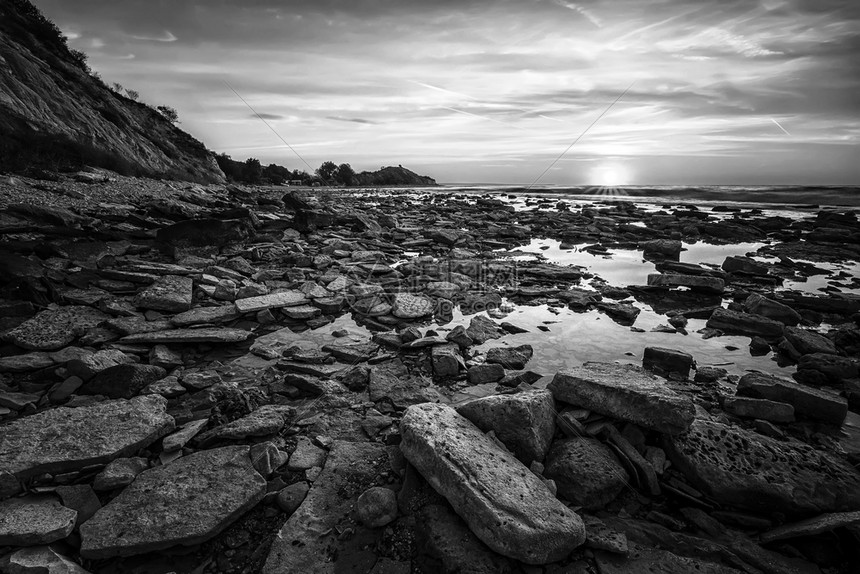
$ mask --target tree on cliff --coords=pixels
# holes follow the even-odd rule
[[[175,108],[169,106],[163,105],[157,107],[156,110],[163,116],[171,122],[174,123],[180,123],[178,117],[178,113]]]

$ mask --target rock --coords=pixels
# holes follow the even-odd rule
[[[508,369],[520,370],[524,369],[526,365],[533,355],[533,350],[531,345],[526,344],[515,347],[498,347],[489,349],[486,356],[486,362],[492,364],[499,364]]]
[[[647,285],[653,287],[667,287],[671,288],[680,287],[686,287],[692,290],[706,293],[721,294],[725,289],[725,282],[719,277],[703,275],[687,275],[670,273],[656,274],[649,274],[647,278]]]
[[[202,218],[182,221],[159,229],[156,236],[156,240],[163,250],[169,254],[175,255],[186,249],[201,248],[213,248],[217,249],[231,243],[241,241],[247,237],[253,229],[249,221],[240,219],[226,219]]]
[[[443,281],[436,281],[430,282],[425,286],[426,293],[430,296],[451,300],[460,292],[460,286],[454,283]]]
[[[599,302],[596,307],[605,313],[614,321],[622,325],[629,326],[633,325],[641,310],[632,304],[626,303]]]
[[[99,394],[114,399],[124,398],[129,399],[139,394],[142,389],[148,385],[165,377],[166,373],[165,369],[152,365],[131,363],[117,365],[106,369],[100,372],[82,386],[79,390],[81,394]]]
[[[366,488],[376,485],[377,476],[384,470],[390,471],[389,455],[383,445],[367,443],[355,443],[337,440],[333,442],[324,468],[297,510],[289,517],[275,537],[268,557],[262,570],[262,574],[276,574],[308,571],[309,564],[315,574],[333,574],[341,572],[345,565],[342,561],[356,552],[354,547],[355,539],[351,536],[339,536],[338,525],[347,524],[358,497]],[[362,544],[375,544],[383,532],[372,530],[361,535]],[[372,555],[368,565],[355,565],[352,569],[356,572],[368,571],[377,559]],[[337,561],[323,559],[330,556],[339,556]]]
[[[0,357],[0,373],[17,373],[40,370],[52,366],[55,362],[47,352],[32,352],[27,354]]]
[[[741,256],[728,256],[724,261],[722,265],[722,269],[729,273],[741,272],[746,274],[763,276],[769,274],[769,268],[767,264],[756,261],[752,258]]]
[[[601,574],[655,573],[666,574],[689,574],[693,572],[697,574],[742,574],[743,571],[719,564],[689,557],[679,556],[668,551],[645,547],[630,542],[628,556],[602,551],[595,552],[595,561]]]
[[[223,323],[237,318],[241,315],[234,304],[209,307],[201,307],[193,309],[177,314],[170,318],[171,325],[178,327],[188,327],[194,325]]]
[[[473,400],[456,407],[457,412],[469,420],[484,432],[492,431],[518,459],[526,465],[530,465],[532,461],[542,461],[546,455],[555,432],[555,404],[551,393],[546,390],[534,390],[508,395],[494,395]]]
[[[471,384],[476,385],[495,382],[501,380],[505,375],[505,369],[499,364],[484,364],[471,367],[468,370],[468,379]]]
[[[249,331],[231,328],[201,328],[199,329],[177,329],[156,331],[125,336],[120,341],[127,344],[166,344],[175,343],[180,344],[203,343],[234,343],[244,341],[253,334]]]
[[[413,319],[433,314],[434,308],[433,301],[426,297],[413,295],[406,293],[395,293],[392,312],[394,316],[400,318]]]
[[[759,399],[743,397],[727,397],[723,404],[723,408],[728,412],[742,418],[752,418],[765,420],[777,423],[789,423],[795,420],[794,414],[795,408],[790,404],[778,402],[765,399]]]
[[[401,420],[401,449],[404,455],[465,520],[474,534],[496,552],[529,564],[544,564],[563,558],[584,542],[585,534],[581,519],[558,501],[537,477],[511,454],[504,450],[472,424],[449,407],[430,403],[409,407]]]
[[[793,523],[784,525],[760,534],[759,538],[763,544],[781,540],[809,536],[831,531],[839,528],[852,526],[860,524],[860,511],[853,512],[831,513],[818,516]]]
[[[477,315],[471,319],[469,326],[466,330],[466,334],[474,343],[479,345],[491,339],[497,339],[502,337],[504,333],[500,326],[490,319],[481,315]]]
[[[165,437],[162,442],[162,447],[163,451],[168,452],[176,451],[183,447],[203,429],[208,424],[208,419],[192,420],[185,424],[175,432]]]
[[[308,320],[321,315],[322,311],[320,308],[312,305],[298,305],[283,308],[282,313],[288,318],[296,320]]]
[[[697,419],[686,434],[666,439],[666,451],[674,466],[684,473],[693,484],[720,503],[760,512],[769,512],[776,508],[789,515],[852,510],[860,509],[860,474],[848,464],[802,443],[786,443],[735,427],[716,422]]]
[[[842,381],[848,379],[854,379],[860,377],[860,359],[849,357],[842,357],[826,353],[813,353],[802,356],[798,362],[797,371],[793,376],[797,381],[813,384],[841,385]]]
[[[690,370],[693,364],[693,356],[683,351],[658,347],[646,347],[644,350],[643,362],[642,367],[648,370],[655,370],[659,373],[663,373],[667,374],[674,373],[678,375],[684,380],[688,378]]]
[[[68,345],[103,321],[109,319],[108,315],[90,307],[73,305],[42,311],[5,334],[3,339],[25,349],[40,351],[49,351],[59,349]]]
[[[149,465],[147,459],[139,457],[121,458],[111,461],[95,478],[93,484],[94,491],[107,491],[126,486],[132,483],[137,475],[147,469]]]
[[[760,336],[771,339],[777,338],[782,335],[783,329],[782,323],[761,316],[718,308],[711,315],[706,324],[707,328],[717,329],[726,333],[753,336]]]
[[[304,294],[299,291],[285,291],[282,292],[236,300],[234,304],[239,313],[250,313],[268,309],[288,307],[303,305],[308,302]]]
[[[158,278],[155,282],[136,295],[133,301],[135,306],[140,308],[156,310],[174,313],[179,313],[191,310],[193,294],[193,282],[190,277],[171,275],[167,275]]]
[[[8,557],[8,563],[3,572],[10,574],[89,574],[89,572],[69,559],[59,554],[49,546],[35,546],[17,550]],[[4,566],[0,561],[0,569]]]
[[[269,436],[276,434],[282,429],[288,419],[292,419],[295,415],[295,409],[291,407],[278,405],[264,405],[251,413],[231,422],[216,427],[197,436],[196,443],[201,446],[205,446],[220,440],[240,440],[248,437]]]
[[[97,559],[146,553],[179,545],[194,545],[209,540],[262,500],[266,490],[266,482],[253,467],[247,446],[231,446],[195,453],[180,458],[171,463],[142,472],[134,482],[81,526],[81,556],[91,559]]]
[[[397,499],[396,495],[392,489],[376,486],[366,490],[359,496],[356,506],[356,514],[359,521],[366,526],[370,528],[379,528],[387,525],[396,519],[398,510]]]
[[[786,325],[793,326],[798,324],[802,319],[799,313],[790,307],[781,303],[755,293],[746,298],[743,305],[746,311],[750,313],[763,316],[780,322]]]
[[[72,375],[80,377],[84,381],[88,381],[98,374],[106,369],[131,362],[133,359],[118,349],[103,349],[91,354],[84,355],[69,361],[66,365],[68,372]]]
[[[170,432],[174,426],[173,418],[166,414],[166,400],[159,396],[151,395],[125,400],[104,401],[90,406],[74,408],[59,407],[15,420],[0,428],[0,468],[23,480],[44,473],[60,473],[73,471],[87,466],[106,463],[116,458],[135,453]]]
[[[652,254],[661,255],[677,259],[682,249],[682,243],[680,240],[660,239],[645,241],[640,244],[644,254]]]
[[[288,517],[294,513],[299,507],[306,497],[310,489],[308,482],[297,482],[286,487],[279,491],[276,500],[279,507]]]
[[[617,554],[628,555],[628,541],[626,535],[622,532],[614,530],[605,525],[601,520],[593,517],[586,516],[583,517],[586,527],[586,546],[595,550],[602,550]]]
[[[97,495],[91,486],[87,484],[80,485],[64,485],[58,486],[55,492],[60,498],[64,507],[77,511],[76,526],[78,526],[94,515],[102,506]]]
[[[28,496],[21,498],[13,498],[0,502],[0,546],[31,546],[50,543],[66,538],[73,530],[76,522],[77,512],[63,506],[53,496]]]
[[[370,400],[374,402],[389,401],[394,407],[402,409],[414,404],[442,401],[443,397],[435,388],[431,387],[429,381],[410,375],[400,360],[393,360],[375,365],[371,368],[368,386]]]
[[[304,436],[299,436],[296,448],[290,456],[287,464],[287,468],[292,471],[303,471],[315,467],[323,467],[327,455],[326,451],[313,444],[310,439]]]
[[[788,326],[784,330],[784,338],[802,355],[817,353],[837,355],[838,352],[834,343],[826,337],[817,333],[800,328]]]
[[[616,498],[629,480],[629,476],[610,448],[596,439],[584,437],[562,439],[555,442],[547,456],[544,475],[554,480],[561,495],[574,504],[589,509],[601,508]]]
[[[289,455],[278,449],[276,445],[272,442],[257,443],[251,447],[249,455],[255,470],[265,478],[269,477],[279,468],[287,462]]]
[[[15,411],[19,411],[30,405],[34,405],[40,400],[41,395],[29,393],[5,392],[0,392],[0,407],[5,407]]]
[[[557,400],[580,406],[611,417],[631,422],[647,428],[670,434],[678,434],[688,429],[694,418],[694,408],[691,400],[674,392],[660,380],[648,374],[638,367],[605,363],[585,363],[582,367],[564,370],[557,373],[548,388]]]
[[[431,353],[434,375],[441,377],[452,377],[458,375],[460,366],[462,362],[459,352],[459,347],[455,344],[444,344],[432,347]]]
[[[848,406],[846,399],[832,393],[802,385],[790,380],[761,373],[749,373],[740,378],[736,391],[738,395],[791,404],[797,415],[823,421],[840,426],[847,416]]]

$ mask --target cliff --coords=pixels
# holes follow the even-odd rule
[[[203,144],[177,127],[152,108],[114,92],[89,73],[83,54],[69,49],[59,30],[26,0],[0,0],[0,170],[20,173],[46,169],[56,171],[79,168],[85,165],[108,168],[124,175],[151,176],[207,182],[222,182],[225,178],[213,157]]]

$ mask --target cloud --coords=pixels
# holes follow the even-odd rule
[[[325,118],[337,121],[355,123],[360,124],[375,125],[379,124],[376,122],[361,118],[356,118],[337,116],[326,116]]]
[[[251,113],[248,117],[256,119],[261,118],[268,120],[279,120],[284,118],[285,116],[277,114],[267,113]]]
[[[169,43],[177,41],[178,39],[174,34],[167,30],[164,30],[162,34],[157,36],[139,35],[131,35],[130,37],[136,40],[158,42],[164,42]]]

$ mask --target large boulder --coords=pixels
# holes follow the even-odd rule
[[[81,556],[92,559],[126,556],[160,550],[178,545],[192,545],[202,543],[216,535],[259,502],[266,492],[266,480],[255,470],[249,455],[249,446],[231,446],[195,453],[172,462],[143,472],[118,496],[101,509],[81,527]]]
[[[161,249],[170,255],[175,255],[185,249],[204,248],[218,248],[244,240],[252,233],[253,227],[249,220],[239,219],[229,219],[223,220],[211,218],[205,218],[182,221],[158,230],[156,240]]]
[[[98,403],[91,406],[74,408],[60,407],[15,420],[0,428],[0,469],[22,480],[44,473],[63,473],[98,464],[104,464],[118,457],[131,455],[174,430],[174,419],[166,413],[167,400],[162,397],[151,395]]]
[[[734,311],[718,307],[711,315],[706,324],[708,328],[719,330],[729,334],[735,334],[751,336],[760,336],[770,339],[779,338],[783,333],[783,323],[758,315]]]
[[[784,331],[785,338],[800,355],[819,353],[836,355],[838,352],[834,343],[826,337],[818,333],[797,327],[787,326]]]
[[[562,559],[584,542],[585,535],[583,523],[579,516],[559,502],[539,478],[508,452],[450,407],[434,404],[422,404],[409,407],[401,420],[402,452],[436,490],[447,499],[455,510],[467,523],[475,535],[496,552],[529,564],[543,564]]]
[[[722,294],[725,288],[725,282],[720,277],[701,275],[688,275],[673,273],[649,274],[647,278],[647,285],[653,287],[666,287],[670,288],[681,287],[685,287],[695,291],[701,291],[705,293]]]
[[[181,313],[191,309],[193,296],[193,280],[189,277],[174,275],[166,275],[158,279],[135,296],[134,303],[137,307],[173,313]]]
[[[670,434],[678,434],[688,429],[694,418],[695,411],[692,401],[669,388],[665,382],[649,374],[639,367],[608,363],[588,362],[581,367],[563,370],[557,373],[548,387],[557,400],[581,407],[618,419],[635,423],[647,428]]]
[[[598,509],[615,499],[628,482],[629,477],[626,471],[610,448],[596,439],[585,437],[575,437],[558,441],[554,444],[547,457],[544,475],[556,482],[559,494],[576,505],[589,509]]]
[[[860,509],[860,473],[848,464],[830,455],[798,442],[783,442],[736,427],[713,421],[697,419],[686,434],[667,438],[665,447],[671,461],[696,486],[720,503],[760,512],[770,512],[776,509],[791,515],[854,510]]]
[[[494,395],[469,401],[456,407],[457,412],[468,419],[484,432],[494,431],[496,435],[515,456],[526,465],[530,465],[533,460],[542,461],[549,449],[555,430],[555,404],[551,393],[546,390],[533,390],[514,394]]]
[[[515,347],[497,347],[489,349],[486,356],[486,362],[490,364],[499,364],[507,369],[520,370],[524,369],[526,365],[533,355],[533,349],[531,345],[526,344]]]
[[[746,311],[753,314],[763,316],[790,326],[794,326],[801,322],[802,318],[799,313],[790,307],[782,303],[765,297],[757,293],[753,293],[747,297],[743,304]]]

